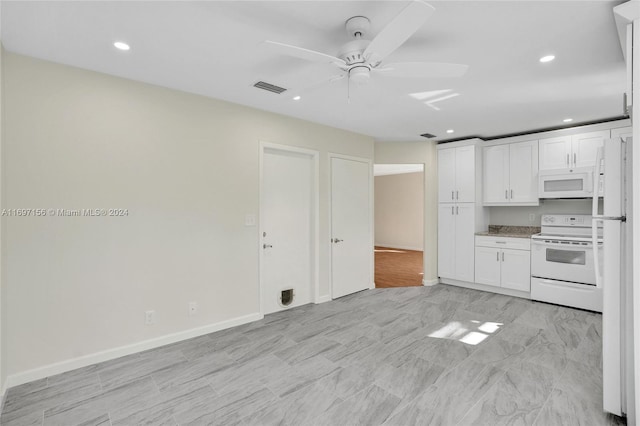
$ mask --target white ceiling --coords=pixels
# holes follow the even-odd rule
[[[470,64],[469,72],[462,78],[424,80],[379,78],[366,87],[353,90],[348,103],[346,80],[303,92],[301,101],[291,100],[296,90],[336,74],[333,65],[316,64],[266,51],[259,43],[268,39],[333,54],[348,40],[343,23],[350,16],[365,15],[371,20],[372,37],[408,4],[404,1],[245,1],[107,2],[85,1],[2,1],[2,42],[9,51],[247,105],[361,133],[386,141],[414,141],[424,132],[435,134],[438,140],[471,136],[487,137],[563,125],[562,120],[570,116],[576,123],[619,117],[622,113],[622,94],[625,88],[625,68],[611,9],[622,1],[431,1],[436,11],[420,30],[389,57],[387,61],[428,61]],[[438,103],[438,112],[407,94],[446,89],[461,95]],[[259,79],[292,89],[278,96],[251,86]],[[129,52],[118,51],[111,44],[119,39],[132,45]],[[545,54],[554,54],[557,60],[543,65],[537,60]]]

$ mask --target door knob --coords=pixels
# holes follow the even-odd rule
[[[334,238],[331,241],[334,243],[338,243],[343,241],[342,239]]]
[[[273,246],[269,244],[263,244],[263,249],[272,248]]]

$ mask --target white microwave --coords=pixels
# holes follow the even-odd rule
[[[543,170],[539,171],[539,198],[588,198],[593,197],[593,178],[594,168],[590,167],[585,167],[581,168],[552,170]]]

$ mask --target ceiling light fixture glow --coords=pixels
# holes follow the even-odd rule
[[[301,96],[298,95],[298,96],[293,97],[293,100],[297,101],[301,99]]]
[[[450,130],[446,130],[446,133],[450,134],[455,132],[454,131],[453,129],[452,129],[448,129]]]
[[[573,119],[571,118],[567,118],[563,120],[564,123],[568,123],[573,121]]]
[[[130,50],[130,46],[126,43],[119,41],[115,42],[113,44],[117,49],[121,50],[126,51]]]
[[[542,57],[538,60],[542,63],[545,63],[553,61],[555,58],[555,56],[553,55],[547,55]]]

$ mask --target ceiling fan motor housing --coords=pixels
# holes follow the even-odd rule
[[[364,65],[356,65],[349,69],[349,81],[357,85],[365,85],[369,83],[370,77],[370,66]]]

